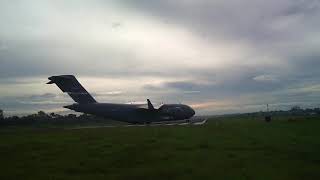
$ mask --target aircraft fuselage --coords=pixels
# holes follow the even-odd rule
[[[188,119],[192,117],[195,113],[193,109],[186,105],[178,104],[164,105],[157,109],[152,110],[140,107],[136,105],[128,104],[123,104],[101,103],[79,104],[76,103],[65,107],[66,108],[79,112],[96,115],[99,116],[116,120],[123,121],[130,123],[147,123],[163,121],[178,120]]]

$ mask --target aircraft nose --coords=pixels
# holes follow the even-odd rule
[[[190,113],[190,117],[191,117],[195,115],[195,111],[190,107],[188,108],[190,108],[189,113]]]
[[[192,116],[195,115],[195,112],[192,108],[191,110]]]

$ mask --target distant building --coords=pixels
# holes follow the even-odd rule
[[[271,116],[269,110],[269,104],[267,104],[267,113],[265,117],[265,121],[267,122],[271,122]]]
[[[271,119],[271,115],[267,115],[266,114],[265,119],[266,122],[270,122],[272,118]]]
[[[0,108],[0,120],[4,119],[3,109],[2,111]]]

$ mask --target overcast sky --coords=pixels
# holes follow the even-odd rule
[[[217,114],[266,110],[265,104],[270,104],[271,109],[287,109],[295,105],[306,107],[320,106],[320,20],[320,0],[173,0],[50,0],[0,0],[0,108],[8,114],[23,114],[44,110],[49,112],[63,111],[62,106],[73,102],[54,85],[46,85],[47,79],[50,75],[74,74],[88,91],[92,93],[98,101],[124,103],[145,101],[148,97],[156,104],[177,102],[189,104],[196,108],[198,114]]]

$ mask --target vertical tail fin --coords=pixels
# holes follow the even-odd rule
[[[150,100],[148,99],[147,98],[148,108],[150,110],[155,110],[155,109]]]
[[[58,76],[52,76],[47,79],[51,80],[46,84],[51,84],[55,83],[62,91],[68,93],[69,96],[76,102],[80,104],[96,103],[96,101],[83,87],[73,75],[62,75]]]

